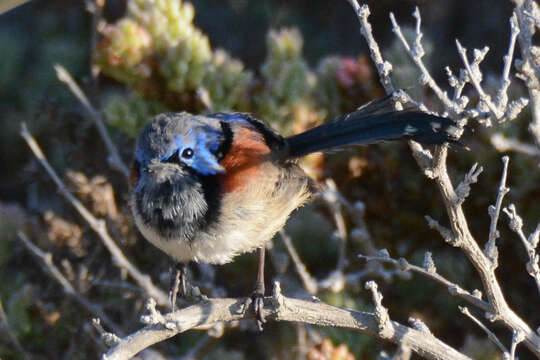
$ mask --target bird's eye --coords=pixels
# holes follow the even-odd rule
[[[182,151],[181,157],[185,159],[189,159],[193,157],[194,153],[194,152],[191,148],[187,148]]]

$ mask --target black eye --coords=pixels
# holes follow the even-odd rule
[[[181,157],[185,159],[189,159],[193,157],[194,153],[192,149],[191,148],[187,148],[182,151]]]

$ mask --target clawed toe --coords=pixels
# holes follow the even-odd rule
[[[244,309],[248,309],[251,303],[253,306],[253,312],[255,315],[258,330],[261,331],[263,330],[263,325],[266,321],[263,314],[264,302],[264,294],[256,291],[246,299],[244,303]]]
[[[186,264],[181,263],[177,263],[172,271],[171,280],[171,284],[169,294],[169,299],[172,311],[176,310],[177,295],[180,295],[181,297],[185,297],[187,293],[187,268]]]

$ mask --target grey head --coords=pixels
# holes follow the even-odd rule
[[[196,116],[186,113],[169,113],[157,115],[142,131],[138,137],[132,173],[132,211],[145,225],[164,240],[175,239],[190,241],[197,232],[215,220],[219,211],[220,189],[218,175],[225,171],[219,162],[226,152],[227,143],[230,147],[230,130],[226,131],[220,121],[212,117]]]

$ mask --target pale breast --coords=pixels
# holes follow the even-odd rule
[[[244,187],[224,195],[221,204],[219,219],[216,223],[198,234],[190,245],[190,260],[216,264],[222,264],[231,261],[233,257],[245,252],[250,252],[261,247],[275,235],[284,225],[291,212],[306,202],[312,194],[313,189],[312,180],[295,164],[287,164],[283,166],[276,166],[268,161],[255,177],[251,177]]]

